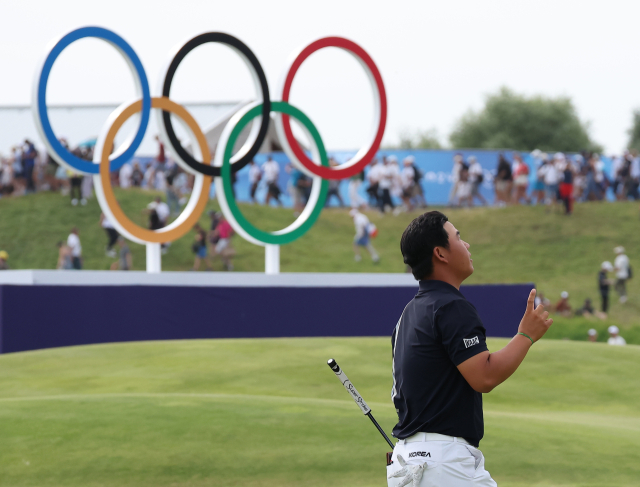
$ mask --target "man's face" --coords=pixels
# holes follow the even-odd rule
[[[470,245],[468,243],[461,239],[460,233],[451,222],[445,222],[444,229],[448,232],[449,248],[444,250],[446,256],[447,256],[450,268],[455,272],[456,276],[463,280],[470,276],[474,270],[473,264],[469,250]]]

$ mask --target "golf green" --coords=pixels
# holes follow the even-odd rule
[[[390,346],[387,338],[168,341],[101,345],[0,355],[0,486],[375,486],[386,485],[384,456],[388,446],[325,365],[328,358],[335,357],[365,398],[382,426],[390,433],[396,415],[390,400]],[[636,486],[640,477],[640,390],[636,373],[640,368],[640,346],[615,347],[599,344],[544,340],[534,346],[522,367],[506,383],[484,396],[486,433],[480,446],[486,457],[486,466],[500,486]],[[489,340],[492,351],[504,346],[506,340]]]

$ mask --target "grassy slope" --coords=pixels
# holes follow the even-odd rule
[[[555,300],[563,290],[568,290],[574,307],[579,307],[588,296],[598,305],[596,278],[600,262],[613,259],[612,248],[624,244],[632,262],[640,262],[640,240],[638,236],[638,209],[636,203],[590,204],[576,205],[574,216],[567,217],[559,213],[547,214],[544,208],[534,207],[502,208],[476,208],[472,210],[444,210],[470,244],[476,270],[469,283],[502,283],[535,282],[542,291]],[[98,224],[100,210],[95,198],[85,207],[71,207],[68,198],[55,194],[38,194],[33,196],[13,199],[0,199],[0,248],[9,251],[11,268],[54,268],[57,257],[55,242],[65,238],[73,224],[80,228],[86,269],[107,269],[113,260],[104,256],[105,234]],[[329,209],[323,212],[318,222],[306,236],[281,250],[281,265],[283,272],[404,272],[399,249],[399,237],[408,222],[419,213],[383,217],[375,211],[369,215],[381,231],[374,243],[382,255],[382,262],[376,266],[366,258],[360,263],[354,262],[351,246],[353,226],[346,210]],[[585,339],[587,328],[596,327],[603,341],[606,337],[606,327],[611,324],[620,325],[627,341],[640,344],[640,278],[629,282],[630,301],[624,306],[617,303],[615,295],[610,319],[604,322],[578,318],[560,319],[550,333],[551,337]],[[251,220],[268,231],[282,228],[292,221],[291,210],[245,205],[244,209]],[[262,271],[264,267],[264,250],[237,238],[235,244],[238,250],[234,268],[239,271]],[[190,249],[193,233],[175,242],[163,260],[164,270],[188,270],[194,259]],[[124,209],[134,221],[144,225],[145,217],[141,211],[153,197],[148,193],[133,190],[120,192],[118,196]],[[145,269],[144,247],[131,243],[135,269]],[[210,201],[207,208],[217,208],[216,201]],[[214,262],[215,270],[222,270],[221,262]]]
[[[396,420],[389,398],[390,383],[388,339],[365,339],[306,339],[187,341],[104,345],[39,351],[0,356],[0,484],[15,486],[312,486],[383,486],[385,444],[324,364],[328,357],[337,357],[388,432]],[[632,486],[640,476],[637,454],[640,445],[640,395],[635,372],[640,365],[640,347],[615,348],[603,345],[545,340],[537,344],[514,377],[485,397],[486,435],[481,447],[487,458],[487,467],[501,486]],[[490,340],[492,351],[503,346],[504,340]]]

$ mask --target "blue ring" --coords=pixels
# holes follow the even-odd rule
[[[110,168],[111,172],[117,170],[134,156],[135,152],[141,144],[148,125],[151,109],[151,96],[147,77],[141,62],[134,50],[125,40],[110,30],[99,27],[84,27],[73,31],[61,38],[51,50],[44,62],[38,84],[37,99],[37,109],[40,125],[43,133],[56,155],[73,168],[86,174],[99,174],[99,165],[79,158],[68,151],[59,141],[54,133],[49,120],[46,102],[46,89],[51,69],[56,59],[66,47],[77,40],[87,37],[92,37],[102,39],[119,49],[129,58],[135,68],[140,82],[142,94],[142,106],[140,124],[135,137],[129,147],[120,155],[111,161]]]

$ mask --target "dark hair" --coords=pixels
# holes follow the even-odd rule
[[[433,273],[433,251],[435,247],[442,247],[449,248],[448,236],[447,232],[444,228],[444,224],[448,221],[447,217],[439,211],[431,211],[421,215],[413,220],[404,231],[402,236],[400,245],[405,264],[409,265],[416,280],[427,278]]]

